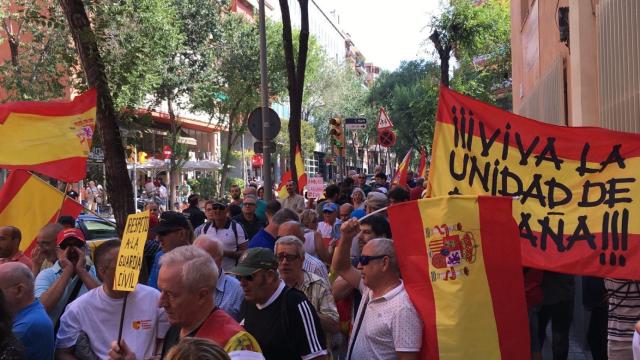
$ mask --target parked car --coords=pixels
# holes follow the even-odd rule
[[[80,214],[76,220],[76,227],[82,231],[87,241],[88,254],[93,260],[93,255],[96,248],[105,241],[114,239],[117,240],[119,239],[117,230],[115,224],[97,216],[90,214]]]

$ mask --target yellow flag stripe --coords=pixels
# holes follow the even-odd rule
[[[11,225],[16,227],[21,230],[22,236],[22,240],[20,244],[20,250],[24,251],[36,237],[42,225],[48,223],[60,208],[63,200],[63,194],[35,176],[31,176],[0,214],[0,225]]]
[[[96,116],[96,108],[94,107],[84,113],[70,116],[59,116],[55,117],[29,114],[11,113],[4,123],[0,125],[0,136],[3,150],[0,154],[0,163],[7,165],[31,165],[49,162],[72,157],[84,157],[88,155],[92,131],[88,135],[86,126],[94,127],[94,120]]]
[[[423,225],[432,228],[440,224],[455,225],[463,219],[462,232],[470,232],[475,240],[476,252],[475,262],[447,268],[436,268],[433,261],[429,262],[430,279],[433,291],[436,311],[436,323],[439,355],[439,359],[470,359],[477,358],[477,354],[481,354],[488,359],[501,359],[498,335],[482,251],[482,240],[480,234],[479,210],[476,202],[455,202],[443,197],[433,199],[429,202],[418,202]],[[428,251],[433,251],[444,241],[443,236],[433,230],[425,240]],[[457,280],[450,279],[452,270],[456,272]],[[468,275],[463,271],[466,267]]]

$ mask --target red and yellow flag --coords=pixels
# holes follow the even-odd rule
[[[407,186],[407,177],[408,169],[410,164],[413,148],[410,148],[409,150],[398,167],[391,182],[392,185],[399,185],[406,188]]]
[[[298,191],[301,195],[307,183],[307,175],[305,171],[303,158],[302,158],[300,146],[298,145],[296,148],[294,162],[293,167],[294,165],[298,174]],[[279,185],[276,190],[280,199],[288,198],[288,194],[286,188],[286,183],[292,180],[292,175],[290,169],[282,175],[281,181]]]
[[[5,184],[0,189],[0,226],[14,226],[21,230],[22,238],[19,249],[29,255],[32,248],[36,245],[35,240],[40,229],[47,224],[56,222],[59,216],[66,215],[77,217],[82,209],[82,205],[72,199],[67,197],[60,191],[36,176],[22,170],[15,170],[9,176]]]
[[[427,159],[426,152],[423,147],[420,152],[421,155],[418,170],[418,174],[417,176],[426,180],[427,178],[427,165],[426,167]]]
[[[418,200],[391,206],[388,211],[396,251],[405,287],[424,324],[421,359],[511,359],[515,360],[528,359],[530,355],[528,323],[524,284],[518,238],[518,229],[511,215],[511,199],[498,197],[466,196],[453,196]]]
[[[74,182],[83,179],[86,173],[86,160],[91,147],[91,142],[95,126],[97,97],[96,91],[92,89],[78,96],[72,102],[17,102],[0,105],[0,139],[1,144],[0,155],[0,168],[32,170],[53,178],[68,182]]]
[[[632,265],[640,263],[640,222],[631,220],[640,216],[640,181],[637,177],[640,166],[640,135],[592,127],[567,127],[543,123],[516,115],[441,87],[436,123],[429,181],[431,196],[443,196],[449,194],[479,194],[508,196],[516,199],[513,205],[513,216],[519,225],[523,264],[529,267],[564,273],[635,280],[640,280],[640,272]]]

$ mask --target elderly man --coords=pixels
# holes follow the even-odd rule
[[[325,203],[322,209],[323,221],[318,224],[318,230],[322,236],[325,246],[329,247],[333,246],[334,242],[338,240],[340,235],[340,226],[341,222],[338,218],[338,205],[334,203]]]
[[[19,248],[21,240],[21,231],[17,228],[13,226],[4,226],[0,228],[0,264],[11,262],[20,262],[26,265],[31,269],[32,267],[32,262]]]
[[[267,220],[265,213],[267,203],[265,201],[258,197],[258,194],[255,186],[251,185],[250,185],[243,190],[243,196],[245,197],[248,195],[252,195],[256,197],[257,198],[255,214],[263,222]]]
[[[158,224],[150,230],[156,234],[161,250],[156,253],[155,258],[150,271],[148,285],[154,288],[158,289],[158,276],[160,268],[160,260],[162,256],[178,247],[189,245],[193,242],[193,230],[187,219],[182,213],[171,211],[165,211],[160,215],[160,219]]]
[[[349,220],[354,209],[353,205],[349,203],[345,203],[339,207],[339,220],[343,222]]]
[[[314,308],[307,299],[303,292],[287,287],[279,277],[278,270],[278,262],[273,252],[263,248],[251,248],[241,258],[238,265],[229,272],[239,277],[245,296],[242,311],[245,327],[258,341],[266,359],[327,359],[326,343],[324,333],[320,325],[320,320]]]
[[[12,329],[13,332],[26,348],[28,360],[53,359],[54,351],[54,336],[53,325],[44,308],[34,296],[34,278],[30,268],[19,262],[12,262],[0,265],[0,285],[5,297],[8,311],[14,318]]]
[[[320,259],[308,254],[303,259],[302,266],[305,271],[316,274],[321,278],[328,282],[329,281],[327,267]],[[303,226],[296,220],[291,220],[280,225],[278,229],[278,237],[281,237],[290,235],[294,236],[304,243],[305,239]]]
[[[297,190],[294,181],[287,181],[286,188],[288,195],[286,198],[280,200],[282,204],[283,208],[291,209],[292,210],[299,214],[305,209],[305,204],[304,197],[296,192]]]
[[[339,332],[338,314],[335,302],[332,295],[328,283],[318,275],[305,271],[302,265],[305,258],[305,252],[303,246],[303,242],[295,236],[291,235],[287,235],[279,238],[276,243],[275,250],[276,257],[279,263],[278,268],[279,273],[282,279],[288,287],[297,289],[303,292],[311,303],[318,314],[322,328],[326,334]]]
[[[196,337],[211,340],[220,346],[227,352],[242,350],[260,352],[260,347],[254,338],[223,310],[215,306],[214,299],[215,290],[218,277],[218,268],[209,254],[196,246],[182,246],[163,256],[161,261],[162,265],[159,276],[159,285],[162,292],[158,303],[160,307],[164,308],[171,326],[167,333],[163,344],[162,357],[166,355],[172,347],[185,337]],[[112,359],[130,358],[130,348],[122,341],[119,347],[114,341],[110,355]]]
[[[36,247],[33,248],[31,255],[32,263],[32,271],[35,277],[43,270],[52,267],[57,260],[56,247],[56,238],[58,233],[64,229],[62,225],[55,223],[51,224],[48,224],[41,228],[36,237]]]
[[[85,254],[86,243],[82,232],[78,229],[65,229],[57,235],[57,260],[52,267],[41,271],[36,278],[34,293],[47,311],[53,323],[57,324],[60,316],[64,311],[67,305],[79,296],[100,285],[94,267],[87,264]]]
[[[353,219],[341,225],[341,238],[332,262],[332,269],[346,280],[352,287],[360,289],[363,295],[354,323],[354,327],[350,337],[347,359],[418,359],[422,343],[422,323],[403,285],[392,240],[381,238],[372,239],[365,245],[359,258],[358,270],[349,263],[349,251],[353,238],[358,232],[358,220]]]
[[[258,200],[256,196],[250,194],[243,197],[241,213],[232,219],[241,225],[245,231],[247,239],[252,239],[254,235],[266,225],[264,221],[257,217],[256,212],[257,202]]]
[[[205,212],[208,221],[199,227],[195,229],[195,235],[210,235],[220,240],[223,246],[224,252],[224,256],[222,264],[222,270],[226,271],[235,265],[237,260],[248,247],[249,240],[246,236],[242,226],[228,216],[227,206],[223,202],[210,200],[205,203]]]
[[[220,270],[216,288],[215,301],[215,305],[225,311],[237,321],[240,321],[240,310],[244,296],[242,289],[239,282],[235,277],[225,274]],[[211,256],[219,269],[222,263],[223,253],[222,245],[218,240],[205,235],[200,235],[194,242],[194,246],[201,248]]]
[[[94,253],[95,264],[98,276],[103,282],[102,286],[93,289],[70,304],[60,319],[60,328],[57,335],[56,346],[56,355],[58,360],[74,359],[76,343],[83,332],[88,336],[90,350],[100,359],[107,358],[110,348],[110,343],[118,338],[118,334],[124,298],[127,296],[122,337],[127,340],[130,348],[135,355],[137,359],[146,359],[155,355],[158,342],[163,338],[169,326],[166,315],[162,310],[150,305],[158,302],[160,294],[157,290],[139,283],[131,293],[113,290],[119,249],[121,243],[117,240],[109,240],[99,245]]]

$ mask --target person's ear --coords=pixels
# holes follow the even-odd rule
[[[210,291],[210,290],[204,287],[203,287],[199,289],[197,293],[198,301],[200,302],[204,300],[205,299],[213,297]]]

